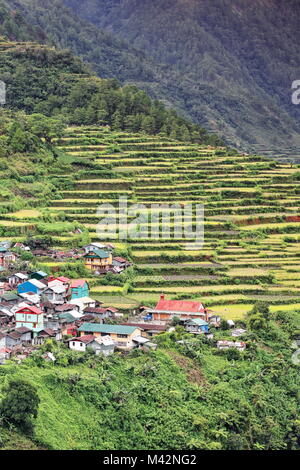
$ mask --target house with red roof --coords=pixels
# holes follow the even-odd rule
[[[197,301],[177,300],[167,300],[163,294],[162,294],[159,301],[154,309],[147,309],[147,315],[151,320],[156,321],[168,322],[172,320],[175,316],[183,320],[188,320],[200,318],[208,321],[208,314],[207,310],[202,303]]]
[[[77,279],[79,280],[73,280],[70,285],[70,295],[72,300],[81,298],[85,297],[89,297],[89,288],[88,284],[85,280],[81,279]]]
[[[56,281],[61,283],[67,288],[68,288],[71,281],[69,278],[62,276],[56,277],[54,276],[50,276],[52,277],[49,277],[48,283]]]
[[[43,313],[41,309],[34,306],[28,305],[24,305],[15,312],[16,321],[16,327],[25,327],[36,333],[40,332],[44,328]]]
[[[71,338],[68,342],[69,348],[76,351],[85,352],[87,348],[91,348],[96,354],[104,354],[105,356],[113,354],[115,348],[115,344],[109,335],[106,335],[101,337],[97,337],[91,334],[87,334],[89,335],[84,335],[80,337]]]

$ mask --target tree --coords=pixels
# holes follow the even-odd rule
[[[10,150],[13,152],[19,152],[21,153],[34,150],[36,147],[36,142],[34,137],[31,133],[24,130],[18,122],[14,122],[11,126],[9,133],[8,145]]]
[[[30,131],[36,136],[44,139],[47,143],[51,144],[53,138],[57,138],[62,136],[64,132],[66,126],[61,118],[50,118],[45,116],[41,114],[33,114],[28,118],[28,122],[30,127]]]
[[[254,305],[254,306],[251,312],[251,314],[256,314],[260,313],[266,320],[268,320],[270,316],[270,311],[269,306],[266,302],[260,301]]]
[[[154,134],[155,132],[155,121],[153,117],[149,116],[145,116],[142,121],[141,128],[142,131],[148,134]]]
[[[11,380],[5,390],[6,394],[0,405],[0,416],[5,423],[14,425],[27,433],[32,434],[34,428],[33,419],[36,419],[38,414],[38,408],[40,401],[35,387],[29,383],[23,380],[15,379],[17,380]]]

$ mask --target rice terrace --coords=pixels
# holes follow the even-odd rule
[[[239,154],[234,151],[179,142],[165,138],[113,131],[96,127],[70,127],[55,146],[65,154],[66,170],[52,175],[66,180],[70,189],[61,191],[46,207],[30,208],[32,200],[28,199],[28,208],[14,213],[4,213],[1,218],[2,238],[24,241],[27,231],[38,234],[42,214],[46,209],[54,220],[59,216],[64,222],[43,224],[43,228],[53,239],[56,248],[62,250],[73,245],[69,227],[80,224],[87,228],[91,241],[100,241],[95,229],[100,218],[95,214],[100,203],[114,204],[119,196],[127,196],[129,203],[157,204],[170,203],[202,203],[205,208],[205,246],[199,251],[184,250],[185,239],[157,240],[131,240],[126,243],[114,242],[118,251],[128,254],[135,267],[135,276],[123,285],[103,285],[93,278],[92,295],[105,304],[124,309],[132,309],[142,305],[154,305],[161,291],[174,299],[187,298],[201,300],[215,313],[231,319],[242,319],[257,301],[268,301],[272,311],[300,309],[300,286],[299,275],[300,261],[299,212],[300,190],[298,186],[300,171],[298,165],[287,162],[277,162],[261,156]],[[61,266],[48,258],[40,258],[39,265],[53,272]],[[99,177],[100,169],[109,176]]]
[[[0,450],[42,450],[61,462],[52,451],[95,451],[96,466],[121,464],[133,468],[147,464],[202,464],[203,451],[245,451],[261,460],[262,451],[285,451],[300,450],[300,162],[299,105],[292,97],[299,94],[300,3],[286,0],[284,12],[280,0],[148,0],[0,0]],[[66,458],[78,465],[78,452]]]

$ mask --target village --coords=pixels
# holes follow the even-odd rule
[[[15,273],[14,267],[18,258],[16,250],[31,251],[28,246],[17,242],[12,248],[9,242],[0,242],[0,270],[4,272],[9,270],[11,274],[0,283],[0,365],[13,357],[19,362],[25,359],[48,340],[53,340],[64,343],[70,350],[81,352],[92,351],[96,354],[110,355],[117,351],[127,352],[137,347],[146,352],[158,348],[154,337],[168,331],[174,331],[176,325],[181,325],[189,335],[203,335],[212,340],[214,335],[209,331],[211,327],[220,328],[221,317],[204,307],[201,302],[189,300],[167,300],[164,294],[160,295],[155,308],[142,306],[132,312],[129,316],[116,308],[104,306],[102,302],[89,297],[90,290],[88,281],[84,279],[70,279],[64,276],[49,275],[45,272],[29,270]],[[120,274],[132,264],[125,259],[113,255],[114,246],[110,244],[90,243],[80,252],[67,253],[67,257],[82,258],[86,268],[95,275],[103,275],[109,272]],[[244,334],[246,330],[235,328],[233,320],[226,320],[231,332],[232,340],[224,339],[216,342],[216,347],[221,350],[232,348],[242,351],[246,349],[246,343],[234,339]],[[45,355],[45,359],[55,361],[55,357],[50,352]],[[36,256],[45,254],[44,250],[36,250],[32,252]],[[63,257],[64,253],[54,255]]]

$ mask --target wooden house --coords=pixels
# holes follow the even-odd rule
[[[9,291],[1,294],[0,295],[0,303],[4,306],[6,306],[10,308],[16,305],[20,302],[21,298],[14,292]]]
[[[95,307],[96,303],[96,301],[95,300],[90,298],[91,297],[81,297],[83,298],[71,299],[70,302],[80,313],[82,316],[84,313],[84,311],[86,307]]]
[[[100,269],[104,267],[111,266],[113,265],[112,253],[106,250],[101,250],[95,249],[97,250],[90,251],[84,255],[84,262],[86,269],[90,270],[96,273]]]
[[[187,320],[185,323],[185,328],[187,332],[195,334],[204,334],[209,332],[209,324],[204,320],[200,318],[196,318],[191,320]]]
[[[92,315],[93,317],[101,322],[106,319],[109,318],[113,317],[115,314],[115,309],[100,307],[91,307],[87,306],[83,311],[84,315]]]
[[[0,328],[3,327],[7,326],[13,322],[14,316],[13,312],[9,309],[7,307],[1,306],[0,307]]]
[[[113,245],[109,244],[105,244],[97,242],[91,242],[91,243],[83,247],[85,254],[86,254],[92,251],[96,250],[113,251],[114,248]]]
[[[70,339],[68,342],[69,348],[76,351],[85,352],[89,348],[93,349],[96,355],[101,354],[107,356],[114,353],[115,344],[111,337],[107,335],[105,336],[97,337],[93,335],[83,335],[83,336]]]
[[[39,272],[35,272],[30,275],[30,277],[31,279],[42,280],[47,278],[48,276],[48,274],[42,271],[37,271]]]
[[[18,285],[17,290],[19,294],[24,293],[29,293],[29,292],[40,295],[44,290],[45,290],[46,286],[45,284],[36,279],[33,278]]]
[[[64,336],[68,335],[75,336],[77,332],[76,319],[68,312],[64,313],[62,313],[58,315],[59,323],[62,335]]]
[[[58,341],[59,341],[62,339],[62,335],[61,330],[56,330],[49,328],[45,328],[39,332],[34,341],[34,343],[39,345],[43,344],[46,340],[51,339]]]
[[[21,327],[17,327],[14,331],[18,334],[20,335],[21,341],[23,344],[26,343],[28,343],[27,344],[32,342],[32,330],[29,328],[22,326]]]
[[[142,329],[142,336],[146,338],[151,338],[166,331],[167,330],[167,326],[165,325],[161,325],[153,323],[139,323],[129,322],[125,325],[132,326]]]
[[[0,267],[4,268],[2,269],[6,269],[8,268],[15,263],[17,259],[17,255],[15,253],[8,251],[7,251],[5,247],[0,247]]]
[[[54,282],[48,284],[48,286],[43,292],[43,298],[45,298],[49,301],[54,304],[62,304],[66,301],[67,292],[66,288],[63,284],[59,282],[57,284],[54,280]]]
[[[21,336],[17,333],[13,331],[12,331],[5,334],[5,343],[7,348],[11,349],[11,350],[20,345],[21,345]]]
[[[119,257],[114,257],[112,261],[113,266],[114,266],[122,270],[122,271],[131,266],[131,263],[126,260],[125,258]]]
[[[32,335],[33,335],[31,330],[25,327],[20,327],[6,333],[5,336],[5,343],[7,348],[13,349],[19,346],[23,345],[27,345],[32,343]]]
[[[24,283],[27,279],[28,281],[28,275],[23,273],[16,273],[8,277],[8,282],[10,286],[11,287],[13,288],[17,286],[22,283]]]
[[[71,281],[69,278],[62,276],[57,277],[51,276],[48,281],[48,286],[52,285],[51,284],[51,283],[56,282],[56,283],[58,282],[64,285],[66,289],[68,289]]]

